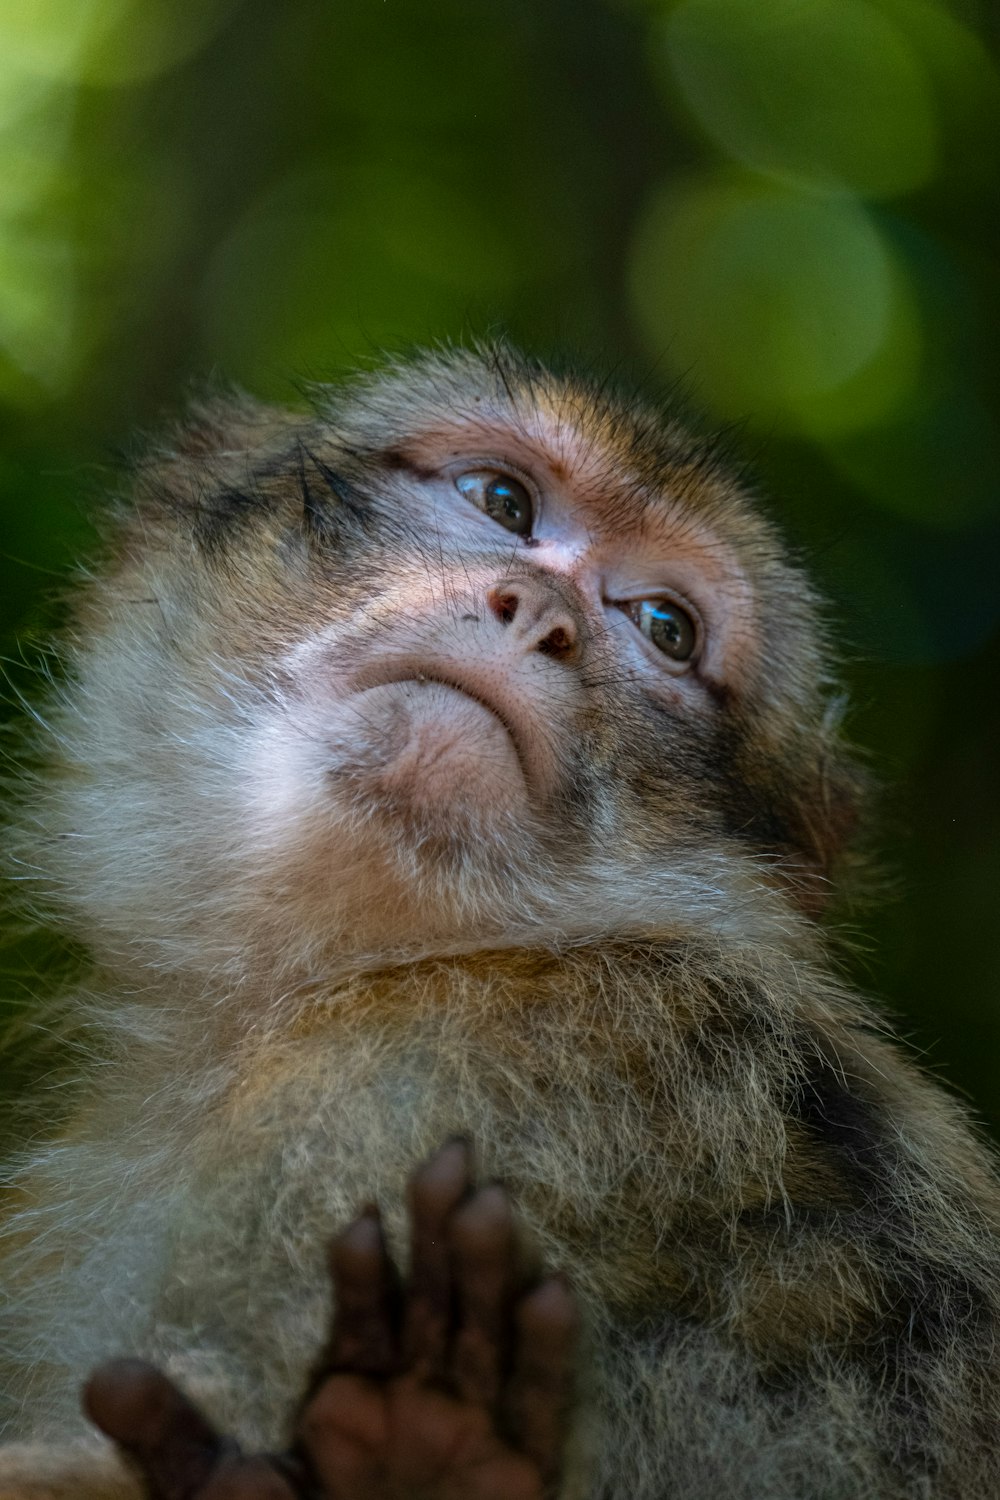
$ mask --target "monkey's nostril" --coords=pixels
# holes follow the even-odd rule
[[[573,650],[574,640],[570,633],[564,627],[560,626],[555,628],[539,641],[537,648],[542,654],[560,657],[568,655]]]
[[[488,596],[488,602],[495,616],[505,625],[511,624],[515,617],[519,602],[517,595],[511,592],[504,592],[500,590],[491,590]]]

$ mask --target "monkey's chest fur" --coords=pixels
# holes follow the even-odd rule
[[[296,1016],[237,1047],[233,1061],[186,1101],[150,1092],[149,1078],[110,1089],[74,1139],[38,1162],[35,1184],[69,1234],[56,1256],[44,1233],[17,1272],[36,1317],[49,1296],[48,1321],[77,1329],[76,1370],[123,1345],[151,1356],[203,1391],[220,1419],[254,1442],[278,1442],[274,1415],[293,1402],[303,1363],[325,1324],[319,1265],[324,1238],[374,1197],[401,1252],[403,1182],[413,1164],[456,1131],[475,1138],[483,1174],[502,1176],[548,1265],[566,1271],[588,1312],[589,1340],[582,1443],[586,1493],[639,1496],[953,1496],[991,1492],[1000,1404],[992,1346],[1000,1321],[995,1189],[975,1145],[949,1106],[871,1032],[823,972],[774,958],[762,987],[760,958],[676,943],[438,960],[357,978],[300,1006]],[[103,1174],[80,1162],[108,1148],[107,1110],[120,1110],[114,1157]],[[51,1368],[51,1410],[72,1378]],[[74,1210],[75,1179],[89,1184]]]

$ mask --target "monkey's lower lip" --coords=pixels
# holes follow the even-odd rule
[[[349,700],[381,695],[385,688],[400,688],[399,696],[393,694],[394,715],[375,731],[386,735],[378,750],[385,750],[384,774],[399,775],[399,766],[408,763],[415,781],[433,781],[453,796],[459,796],[463,789],[453,777],[468,778],[470,791],[481,770],[489,781],[505,783],[503,802],[519,783],[522,788],[530,781],[519,736],[502,708],[465,684],[441,672],[390,670],[357,673]],[[496,756],[498,731],[512,752],[506,769]],[[447,784],[438,774],[450,765],[453,779]],[[468,718],[472,704],[478,717]],[[458,717],[461,723],[450,724],[447,719]],[[423,697],[426,690],[444,690]],[[414,722],[419,728],[414,737]]]
[[[441,686],[461,695],[487,712],[497,721],[507,735],[522,774],[529,785],[531,779],[523,742],[516,726],[500,704],[482,691],[478,683],[472,684],[459,669],[452,674],[437,667],[430,670],[397,663],[382,663],[360,671],[352,680],[352,696],[363,694],[373,689],[396,685]]]

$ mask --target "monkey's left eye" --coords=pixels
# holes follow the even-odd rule
[[[458,490],[489,517],[516,534],[526,536],[530,534],[533,522],[533,507],[531,497],[525,485],[512,476],[492,470],[481,470],[459,475],[454,482]]]
[[[696,654],[699,643],[699,632],[695,618],[685,609],[670,599],[660,598],[630,601],[624,607],[639,629],[657,648],[673,661],[683,665],[690,662]]]

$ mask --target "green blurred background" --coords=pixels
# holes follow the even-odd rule
[[[1000,81],[992,0],[318,0],[5,0],[0,15],[0,611],[13,689],[54,616],[59,579],[94,539],[88,515],[111,454],[178,405],[188,378],[220,372],[267,396],[290,398],[296,376],[330,377],[403,342],[503,330],[539,353],[567,348],[656,387],[681,378],[713,421],[735,424],[784,524],[835,605],[853,705],[851,726],[887,786],[887,900],[858,917],[857,979],[886,998],[907,1033],[1000,1131],[1000,948],[994,923],[1000,861],[998,778],[998,383]],[[10,962],[9,1006],[31,994],[38,953],[28,945]]]

